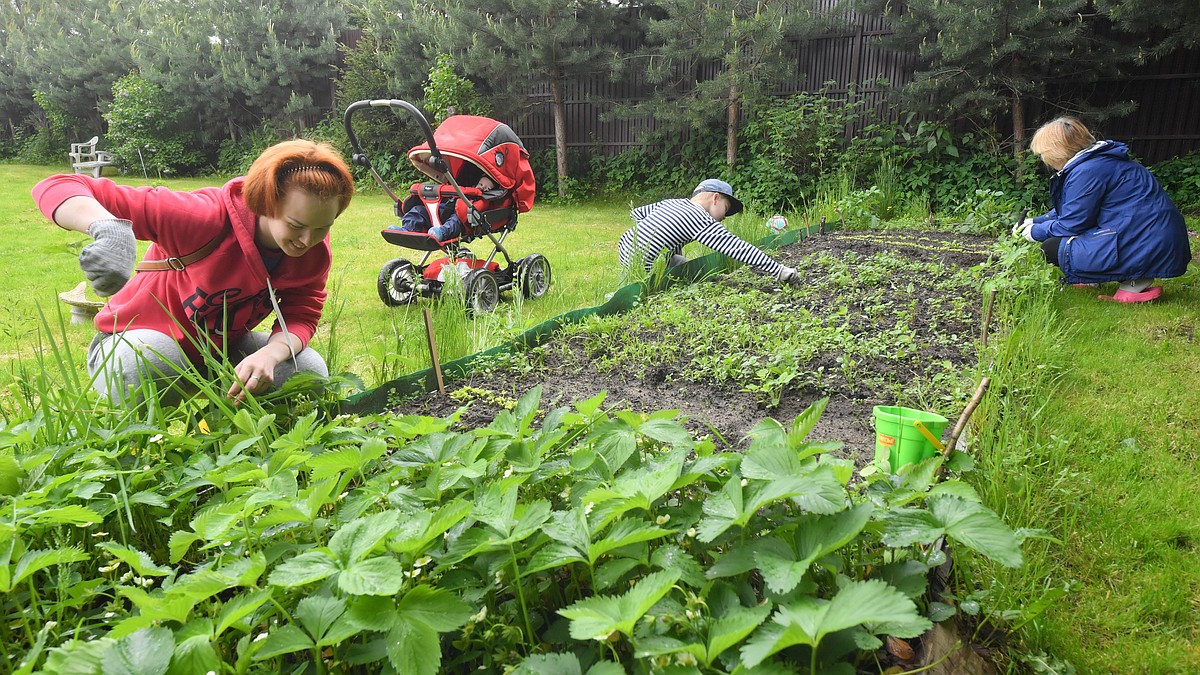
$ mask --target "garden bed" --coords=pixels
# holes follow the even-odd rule
[[[806,276],[803,287],[785,288],[744,268],[654,296],[627,314],[583,322],[533,351],[497,361],[461,380],[447,383],[446,394],[433,392],[395,407],[392,411],[444,417],[467,405],[459,424],[464,428],[484,426],[525,392],[540,384],[544,408],[585,400],[607,391],[605,403],[646,412],[678,409],[694,433],[711,434],[719,446],[744,447],[746,434],[765,416],[787,423],[817,399],[829,397],[829,403],[810,439],[844,441],[842,454],[862,466],[873,457],[872,407],[883,403],[921,406],[954,417],[973,385],[961,376],[976,363],[983,303],[983,267],[994,239],[941,231],[839,231],[807,238],[772,253],[777,260],[800,270]]]

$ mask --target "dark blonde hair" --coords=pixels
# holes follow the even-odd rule
[[[1064,116],[1055,119],[1041,126],[1035,133],[1030,144],[1030,150],[1036,154],[1048,165],[1060,169],[1079,152],[1095,143],[1096,139],[1083,123],[1074,117]]]
[[[338,152],[329,145],[302,139],[296,139],[276,144],[263,151],[247,172],[242,192],[246,205],[252,212],[269,217],[277,217],[283,197],[292,189],[300,190],[319,198],[335,198],[339,200],[338,216],[348,207],[354,192],[353,178],[347,165]]]

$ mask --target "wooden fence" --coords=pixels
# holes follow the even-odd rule
[[[1131,99],[1139,104],[1135,112],[1119,119],[1109,120],[1095,129],[1100,136],[1127,141],[1137,156],[1148,164],[1200,150],[1200,50],[1181,51],[1118,79],[1099,80],[1078,93],[1095,106]],[[883,48],[877,39],[892,32],[883,16],[844,15],[850,28],[835,30],[799,45],[792,78],[778,94],[817,91],[831,81],[830,96],[841,97],[853,85],[867,107],[876,110],[884,121],[896,113],[884,102],[893,91],[911,81],[916,55]],[[611,155],[639,144],[644,134],[657,128],[652,118],[605,120],[614,100],[634,102],[648,98],[648,84],[638,80],[614,83],[602,72],[590,78],[570,83],[565,86],[567,147]],[[548,90],[535,88],[525,115],[511,124],[533,153],[554,146],[553,121]],[[1054,113],[1031,104],[1028,123],[1036,125]],[[838,0],[813,0],[818,10],[834,11]],[[1011,132],[1009,119],[997,121],[1001,133]],[[860,130],[847,128],[848,137]]]

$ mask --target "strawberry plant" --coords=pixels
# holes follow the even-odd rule
[[[404,416],[335,417],[317,410],[287,422],[255,404],[214,421],[210,434],[173,435],[181,420],[172,409],[151,425],[98,415],[91,426],[52,430],[36,417],[0,429],[4,494],[0,500],[0,605],[6,669],[12,672],[274,673],[279,672],[470,672],[511,668],[519,672],[665,672],[673,663],[700,672],[730,672],[790,663],[822,668],[870,659],[884,636],[915,637],[932,624],[924,574],[938,563],[942,537],[1007,565],[1021,564],[1020,540],[963,483],[932,481],[940,457],[896,476],[856,475],[852,463],[826,454],[838,445],[805,440],[825,402],[808,409],[789,427],[764,419],[745,454],[723,453],[687,432],[669,410],[646,415],[605,407],[603,394],[570,407],[544,409],[536,388],[484,428],[454,432],[455,418]]]

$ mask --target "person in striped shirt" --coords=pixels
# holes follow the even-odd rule
[[[689,199],[673,198],[635,208],[630,214],[636,225],[623,233],[618,245],[620,263],[627,269],[639,259],[649,272],[658,256],[666,255],[669,268],[689,261],[681,252],[685,245],[695,241],[749,266],[757,273],[772,276],[781,282],[795,285],[800,283],[800,276],[795,269],[781,264],[756,247],[733,234],[720,223],[724,218],[739,213],[743,208],[729,184],[717,179],[706,179],[697,186]]]

